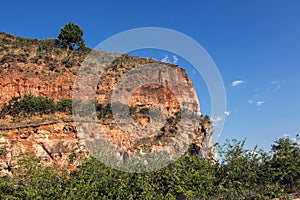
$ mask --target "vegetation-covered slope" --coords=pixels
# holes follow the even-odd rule
[[[113,199],[268,199],[278,197],[285,199],[291,198],[295,199],[299,195],[300,183],[300,152],[299,145],[288,138],[281,138],[272,145],[272,150],[269,154],[257,149],[246,150],[244,146],[244,141],[228,143],[221,148],[219,148],[219,152],[222,158],[219,163],[211,163],[210,160],[204,160],[194,156],[187,154],[183,156],[178,160],[167,167],[154,172],[140,174],[132,173],[127,173],[114,170],[95,159],[91,159],[81,160],[82,164],[79,168],[70,174],[63,172],[58,173],[54,168],[42,168],[37,165],[37,161],[29,158],[23,161],[20,168],[15,169],[18,176],[0,178],[0,195],[1,199]],[[75,156],[70,159],[74,160]]]

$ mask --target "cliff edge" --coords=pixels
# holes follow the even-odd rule
[[[120,149],[120,159],[128,158],[136,152],[143,151],[159,151],[165,149],[168,142],[168,151],[176,151],[176,143],[169,143],[170,139],[174,138],[177,131],[182,129],[183,117],[183,103],[189,114],[185,119],[192,119],[196,115],[197,122],[184,123],[185,134],[193,140],[193,153],[205,158],[211,156],[216,159],[216,155],[211,142],[212,127],[211,122],[201,116],[199,102],[193,84],[184,69],[169,63],[162,63],[150,58],[142,58],[103,52],[97,52],[105,57],[113,56],[118,57],[112,62],[107,64],[99,77],[99,81],[95,90],[95,98],[96,106],[97,118],[96,122],[104,132],[105,136]],[[27,95],[52,99],[56,102],[74,97],[74,84],[78,72],[91,52],[88,48],[77,51],[72,51],[56,47],[54,39],[39,40],[22,38],[0,32],[0,107],[2,108],[14,98],[21,99]],[[17,162],[24,155],[33,154],[48,165],[68,165],[72,157],[73,164],[69,168],[76,167],[77,161],[82,157],[87,157],[91,154],[84,144],[79,134],[80,129],[70,112],[53,111],[47,114],[36,113],[29,115],[13,116],[9,113],[4,113],[1,120],[0,129],[0,139],[1,161],[0,166],[1,174],[10,174],[12,168],[17,167]],[[142,127],[146,127],[153,123],[151,110],[158,111],[164,119],[158,134],[145,137],[144,133],[133,128],[121,129],[111,110],[109,110],[107,115],[102,115],[103,108],[111,107],[111,99],[115,89],[124,76],[134,69],[140,70],[144,65],[164,65],[173,70],[171,74],[163,70],[155,70],[152,78],[158,81],[154,83],[144,84],[132,91],[130,99],[122,99],[122,94],[118,100],[122,103],[126,101],[128,106],[133,110],[130,114],[135,124]],[[141,80],[147,79],[146,75],[138,72]],[[90,91],[90,86],[86,86],[82,91]]]

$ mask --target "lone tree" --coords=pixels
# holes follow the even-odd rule
[[[75,44],[79,46],[81,48],[85,47],[84,40],[82,37],[83,35],[83,30],[77,25],[71,22],[70,22],[64,26],[64,27],[60,29],[60,34],[59,32],[58,38],[60,43],[63,47],[67,47],[69,48],[71,44]]]

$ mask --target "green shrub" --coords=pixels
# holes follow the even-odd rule
[[[50,65],[49,68],[51,71],[57,72],[59,70],[56,65]]]
[[[1,59],[0,57],[0,63],[4,63],[9,62],[14,60],[14,55],[10,53],[5,54]]]
[[[144,115],[149,114],[150,109],[148,108],[141,108],[139,112],[139,113],[144,114]]]
[[[272,147],[271,152],[272,150],[272,155],[271,159],[267,163],[269,167],[268,171],[272,176],[272,181],[274,185],[278,185],[279,187],[284,189],[289,192],[296,192],[300,187],[300,152],[299,143],[293,141],[289,138],[281,138],[276,140]],[[299,139],[298,137],[297,135],[297,139]]]
[[[96,109],[95,107],[97,114],[97,118],[100,119],[107,119],[112,117],[112,112],[111,105],[109,104],[104,105],[102,104],[96,103]]]
[[[36,160],[26,158],[19,164],[19,168],[15,169],[14,173],[19,173],[18,176],[0,178],[0,198],[3,199],[262,199],[279,197],[285,199],[291,187],[294,188],[293,192],[298,193],[300,189],[297,181],[299,178],[299,164],[298,160],[299,156],[299,144],[293,142],[288,138],[284,138],[276,141],[272,147],[272,151],[268,154],[255,148],[252,151],[245,149],[245,141],[235,141],[231,142],[227,141],[223,146],[219,146],[219,151],[221,158],[220,162],[215,163],[207,159],[202,159],[187,153],[183,155],[177,160],[166,167],[154,172],[140,173],[129,173],[118,171],[107,166],[96,159],[92,158],[81,160],[81,165],[67,177],[65,171],[59,174],[55,168],[41,168]],[[276,188],[278,180],[280,189]],[[295,172],[289,172],[290,169]]]
[[[25,95],[23,98],[19,97],[15,97],[11,99],[8,103],[4,105],[1,111],[1,116],[3,117],[7,114],[8,114],[14,117],[21,116],[30,116],[36,113],[43,114],[49,114],[54,112],[56,107],[53,99],[50,99],[42,97],[36,97],[32,95]]]
[[[57,106],[56,104],[57,111],[64,112],[71,114],[72,112],[72,99],[68,99],[64,98],[57,102]]]
[[[70,57],[66,57],[62,62],[63,65],[64,63],[65,67],[70,68],[74,65],[74,62]]]

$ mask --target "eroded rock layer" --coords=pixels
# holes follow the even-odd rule
[[[176,124],[162,122],[159,134],[172,137],[175,135],[161,134],[165,132],[169,133],[175,130],[186,129],[188,137],[193,138],[193,143],[196,147],[196,154],[206,157],[205,149],[212,147],[211,138],[212,130],[210,122],[202,118],[198,118],[197,122],[180,124],[184,121],[181,114],[181,122],[178,113],[186,111],[190,114],[195,114],[200,117],[200,107],[194,87],[186,72],[177,66],[172,64],[159,62],[153,59],[128,56],[101,52],[96,52],[103,58],[115,58],[93,63],[101,67],[96,86],[86,84],[81,90],[88,92],[92,91],[95,98],[100,104],[110,104],[115,96],[117,100],[132,107],[136,107],[138,112],[150,108],[150,113],[146,113],[133,117],[134,124],[145,128],[154,121],[151,115],[151,108],[162,113],[164,120],[177,119]],[[22,97],[27,94],[52,98],[56,101],[65,98],[72,98],[77,89],[75,84],[76,76],[81,66],[86,65],[85,59],[89,57],[90,50],[72,51],[67,51],[54,46],[54,41],[50,39],[42,41],[20,38],[2,33],[0,33],[0,107],[14,97]],[[87,156],[88,152],[82,144],[75,122],[69,117],[68,121],[55,117],[55,121],[47,120],[37,123],[29,120],[24,124],[17,124],[14,119],[7,118],[1,126],[0,148],[2,153],[0,170],[4,173],[9,173],[10,169],[15,166],[18,159],[24,154],[32,153],[49,164],[57,164],[62,165],[68,163],[70,155]],[[115,119],[102,119],[101,128],[106,136],[124,152],[134,152],[141,147],[140,131],[133,130],[132,126],[127,127],[127,130],[121,129]],[[146,138],[143,142],[151,141],[153,151],[165,148],[162,141],[152,142],[159,137],[155,136]],[[124,80],[124,77],[134,71],[137,78]],[[143,74],[145,65],[150,65],[151,79],[149,77],[149,73]],[[126,91],[130,93],[129,97],[121,94]],[[162,69],[156,66],[164,66]]]

